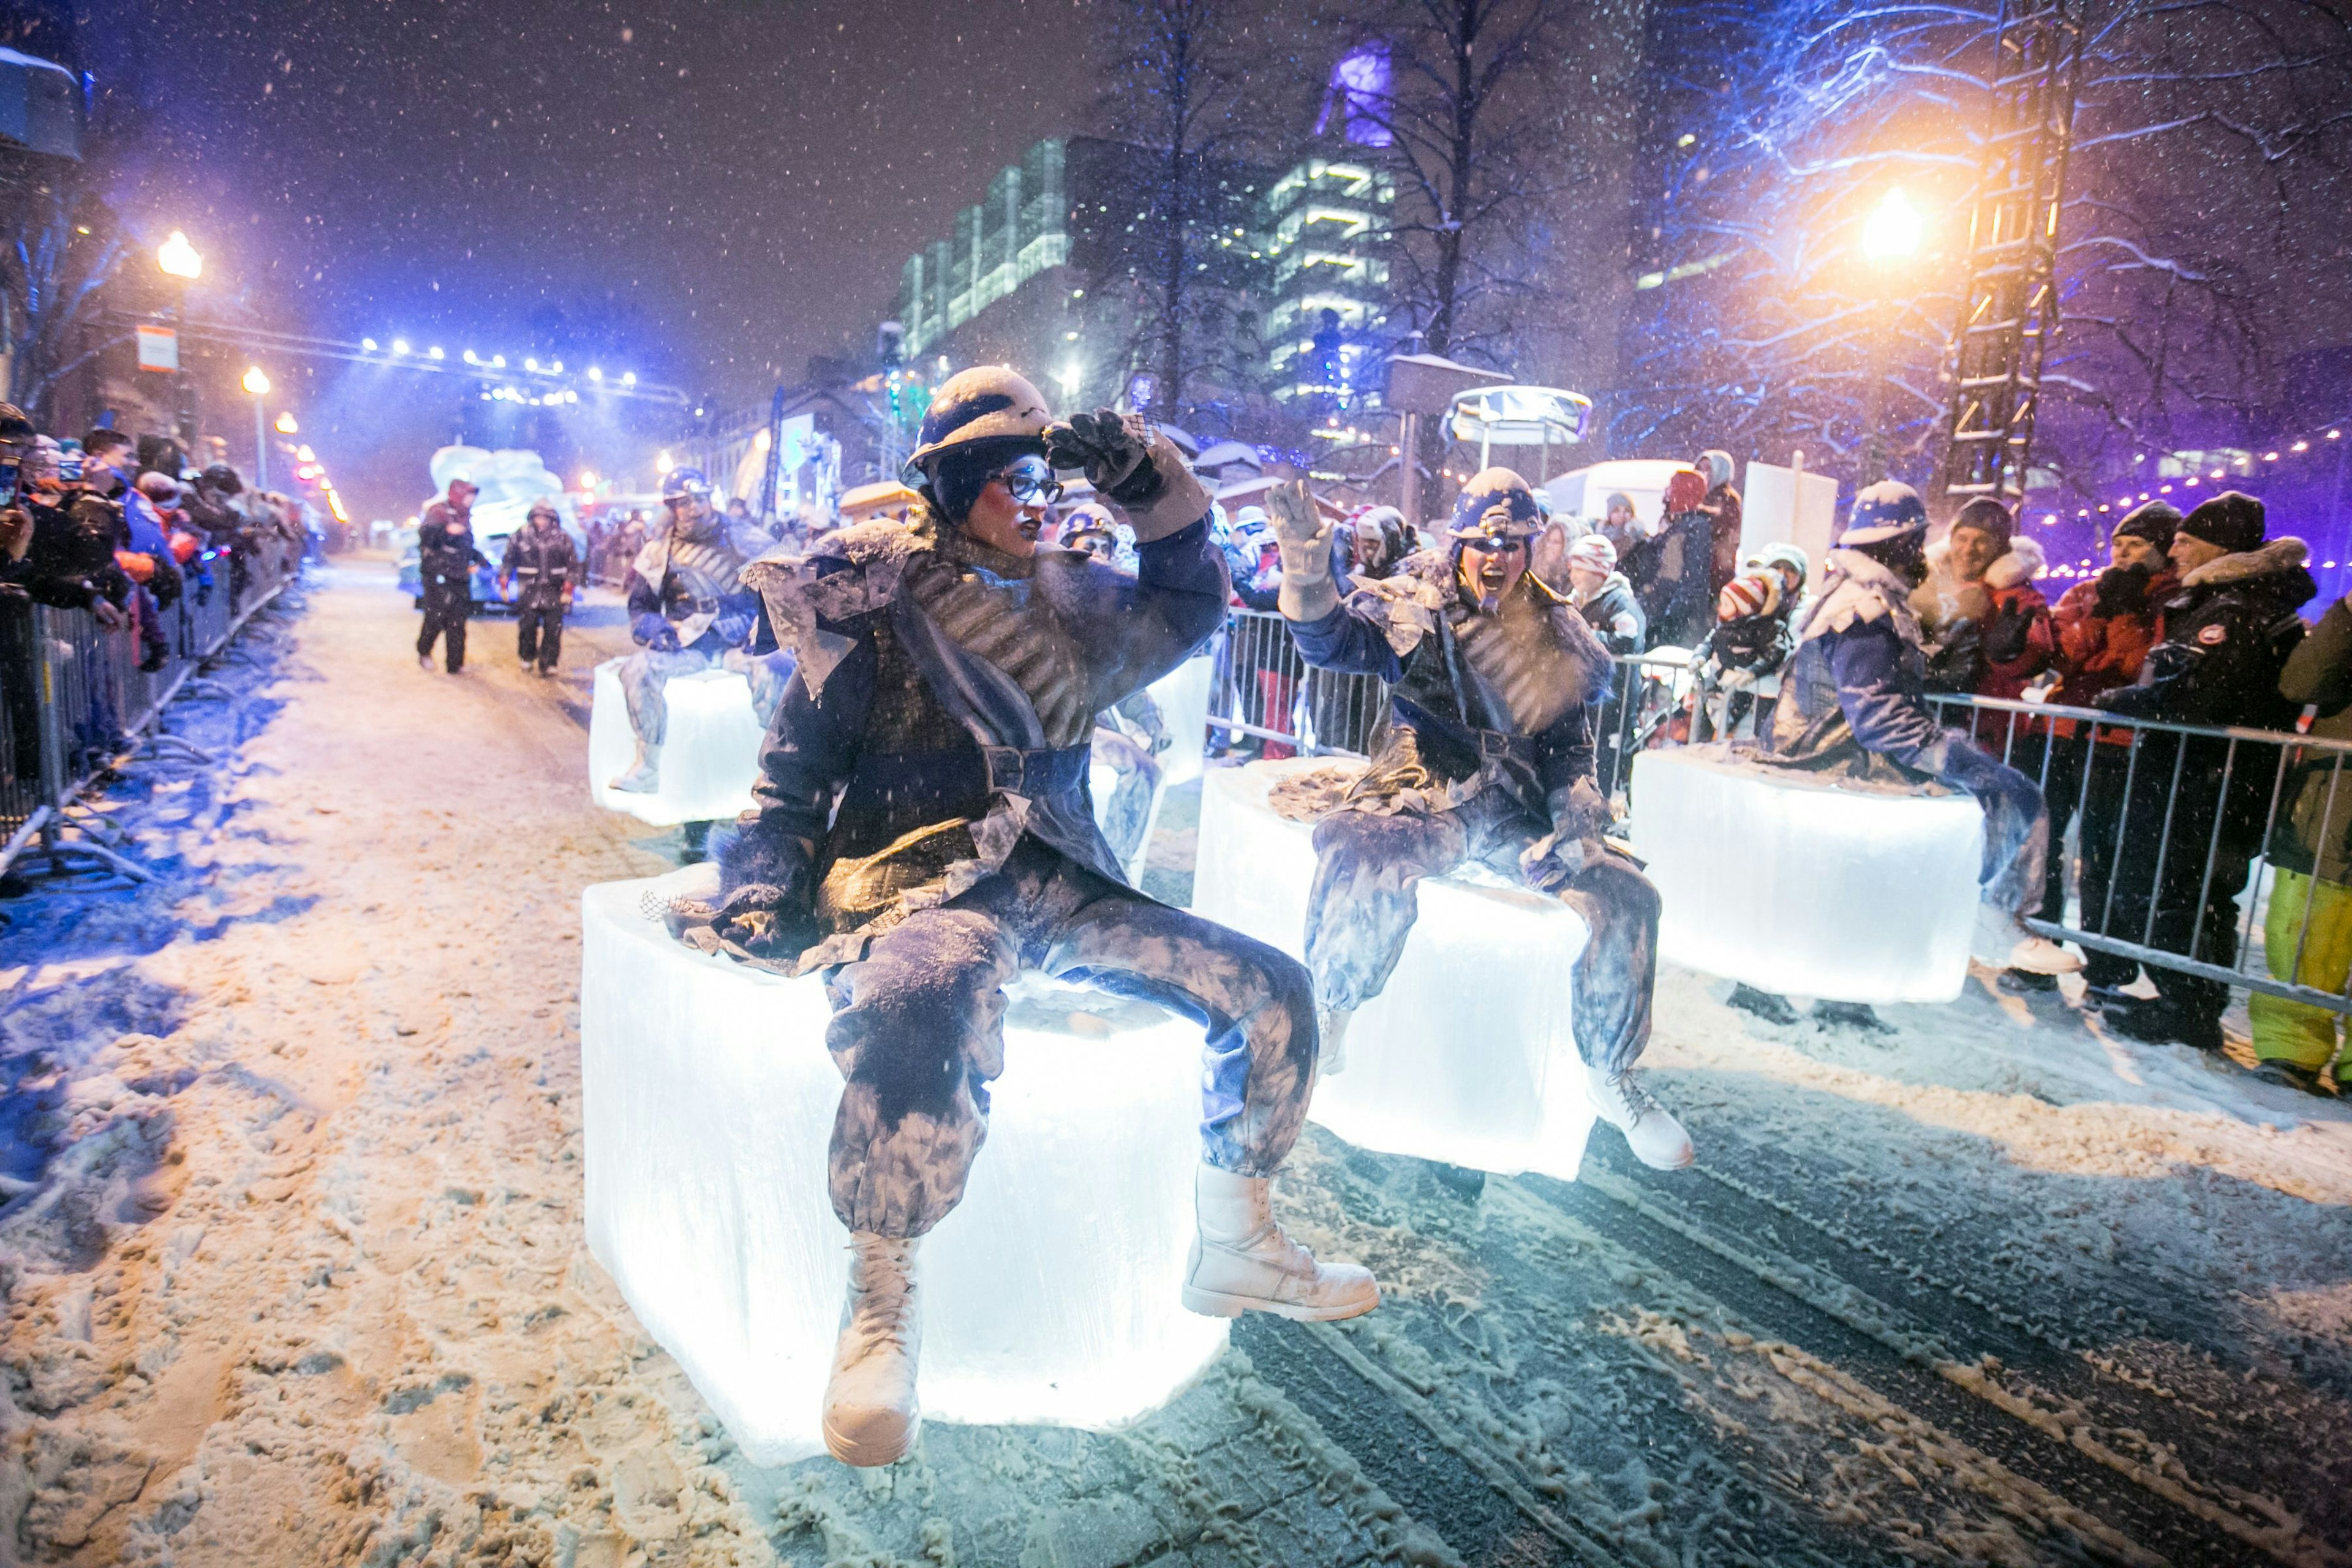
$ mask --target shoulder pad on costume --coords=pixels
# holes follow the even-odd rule
[[[1874,586],[1850,576],[1832,585],[1811,618],[1809,628],[1844,632],[1859,622],[1865,623],[1885,617],[1893,612],[1886,596]]]
[[[1398,658],[1408,656],[1435,626],[1444,604],[1444,591],[1430,576],[1428,563],[1441,560],[1429,551],[1407,557],[1389,578],[1358,581],[1346,605],[1349,614],[1380,628]]]
[[[760,594],[780,647],[792,651],[811,698],[819,698],[825,680],[856,644],[854,639],[825,628],[821,623],[838,624],[888,605],[897,594],[905,563],[929,543],[917,530],[897,522],[875,522],[840,531],[819,542],[813,553],[799,556],[780,546],[745,566],[741,580]]]

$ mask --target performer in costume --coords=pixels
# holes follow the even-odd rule
[[[1497,467],[1475,475],[1457,498],[1444,547],[1410,556],[1389,579],[1361,583],[1342,601],[1329,566],[1328,529],[1299,486],[1275,491],[1282,560],[1280,607],[1301,655],[1312,667],[1378,676],[1392,688],[1387,735],[1368,770],[1314,833],[1318,863],[1307,914],[1307,950],[1328,1049],[1336,1060],[1351,1014],[1385,988],[1417,916],[1418,883],[1475,859],[1559,898],[1581,915],[1591,934],[1574,967],[1572,1026],[1595,1109],[1649,1165],[1679,1169],[1694,1157],[1687,1133],[1632,1076],[1650,1031],[1659,900],[1633,861],[1601,840],[1612,816],[1595,780],[1591,710],[1608,689],[1611,658],[1572,605],[1528,572],[1529,542],[1542,525],[1533,491],[1517,473]]]
[[[886,1464],[903,1455],[917,1431],[918,1241],[956,1206],[985,1135],[989,1085],[1003,1065],[1003,984],[1025,969],[1171,1006],[1207,1029],[1196,1238],[1187,1267],[1184,1305],[1217,1316],[1255,1309],[1309,1321],[1354,1317],[1379,1303],[1365,1269],[1318,1263],[1272,1219],[1269,1182],[1300,1132],[1318,1047],[1310,984],[1302,967],[1276,950],[1132,891],[1097,828],[1088,797],[1087,761],[1096,716],[1181,662],[1222,624],[1229,583],[1209,535],[1209,500],[1166,437],[1106,411],[1054,426],[1040,394],[1011,370],[985,366],[951,376],[927,412],[912,459],[926,501],[913,521],[865,523],[827,536],[805,557],[772,554],[746,573],[798,665],[767,736],[756,811],[719,845],[719,901],[680,906],[672,920],[693,944],[792,973],[824,972],[835,1009],[826,1044],[846,1079],[829,1152],[830,1195],[854,1250],[847,1308],[826,1394],[824,1428],[830,1451],[850,1464]],[[1139,563],[1131,576],[1079,552],[1036,547],[1055,467],[1080,468],[1135,529]]]
[[[724,667],[746,675],[761,723],[769,722],[792,669],[789,655],[755,651],[760,609],[757,595],[741,580],[742,568],[774,543],[747,521],[730,518],[711,505],[712,486],[698,469],[677,467],[663,478],[663,500],[670,514],[668,523],[639,551],[625,585],[633,636],[641,650],[624,661],[618,675],[638,744],[636,761],[610,785],[616,790],[650,794],[659,787],[660,754],[667,737],[666,684],[671,679]]]

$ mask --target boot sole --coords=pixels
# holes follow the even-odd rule
[[[910,1451],[922,1428],[919,1414],[908,1429],[902,1440],[894,1447],[885,1445],[859,1443],[836,1433],[829,1419],[823,1423],[823,1436],[828,1452],[840,1462],[856,1468],[877,1468],[895,1463]]]
[[[1204,1290],[1187,1284],[1181,1291],[1181,1305],[1188,1310],[1200,1315],[1232,1319],[1255,1310],[1297,1321],[1323,1321],[1345,1320],[1367,1314],[1381,1305],[1377,1289],[1368,1302],[1316,1307]]]

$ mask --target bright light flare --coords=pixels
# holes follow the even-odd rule
[[[1926,236],[1926,220],[1899,187],[1890,188],[1863,223],[1861,244],[1864,256],[1875,265],[1885,266],[1896,265],[1917,252]]]
[[[275,427],[278,433],[290,436],[299,434],[299,424],[289,410],[280,414],[275,422]]]
[[[272,383],[265,372],[258,365],[251,365],[242,376],[241,384],[246,392],[256,396],[265,395],[271,390]]]
[[[158,267],[167,275],[193,281],[202,275],[203,259],[183,231],[173,230],[157,251]]]

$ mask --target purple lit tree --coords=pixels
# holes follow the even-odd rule
[[[1659,11],[1652,47],[1663,81],[1644,132],[1658,184],[1637,239],[1637,306],[1627,332],[1626,384],[1611,401],[1612,446],[1622,454],[1724,445],[1779,460],[1802,447],[1811,466],[1854,478],[1882,441],[1887,467],[1916,481],[1930,479],[1949,403],[1946,367],[1966,266],[1968,216],[1987,132],[1997,0],[1853,7],[1825,0],[1692,0]],[[2339,7],[2297,0],[2082,0],[2084,48],[2058,244],[2063,326],[2047,358],[2034,466],[2081,496],[2126,446],[2137,452],[2247,438],[2276,394],[2278,352],[2327,278],[2299,223],[2339,223],[2344,198],[2336,161],[2352,137],[2352,31]],[[1918,215],[1916,249],[1870,242],[1892,199]]]

